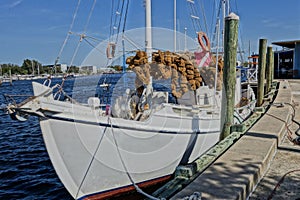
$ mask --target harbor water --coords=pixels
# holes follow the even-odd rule
[[[35,117],[31,117],[25,122],[14,121],[4,112],[0,110],[0,183],[0,199],[21,199],[25,200],[40,199],[72,199],[58,178],[56,174],[49,158],[44,144],[38,119]],[[0,104],[2,108],[7,102],[2,94],[22,94],[33,95],[31,81],[15,81],[11,87],[8,83],[4,83],[0,88]],[[67,86],[71,87],[73,81],[67,81]],[[20,97],[19,100],[26,97]]]

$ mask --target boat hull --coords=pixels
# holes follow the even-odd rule
[[[188,164],[197,158],[215,144],[219,139],[220,120],[219,112],[211,107],[199,107],[179,105],[164,103],[158,106],[146,120],[138,121],[114,117],[102,110],[93,102],[89,105],[84,105],[71,101],[60,101],[54,99],[52,88],[37,83],[33,83],[34,92],[35,96],[25,101],[19,106],[18,111],[27,114],[39,117],[43,137],[49,156],[57,174],[65,187],[74,198],[84,198],[96,194],[98,199],[102,196],[106,198],[108,194],[113,195],[117,191],[128,191],[135,185],[150,185],[158,182],[173,174],[179,164]]]
[[[194,121],[194,125],[188,125],[194,128],[197,127],[198,131],[193,133],[186,131],[188,119],[179,119],[174,118],[166,121],[173,121],[172,131],[165,131],[172,128],[158,129],[153,129],[153,125],[159,122],[159,119],[146,123],[135,126],[120,127],[123,122],[107,118],[106,121],[113,120],[109,123],[98,122],[86,122],[83,120],[77,120],[65,118],[61,117],[50,116],[40,121],[40,123],[46,147],[53,165],[59,177],[71,195],[75,198],[80,198],[101,192],[98,197],[102,194],[108,195],[108,191],[115,190],[136,184],[151,180],[157,180],[172,174],[180,163],[187,157],[185,162],[189,162],[199,156],[218,141],[219,132],[201,132],[199,127],[201,120]]]
[[[150,180],[154,180],[172,174],[182,160],[184,154],[191,145],[191,138],[192,134],[188,134],[181,132],[158,132],[151,130],[131,129],[117,128],[116,126],[93,124],[53,118],[48,118],[40,121],[44,139],[50,158],[59,177],[67,189],[74,198],[80,198],[101,192],[106,195],[105,191],[109,191],[113,189],[121,188]],[[199,138],[193,148],[198,151],[205,151],[214,144],[212,143],[207,143],[207,147],[196,147],[202,139],[202,144],[207,140],[215,140],[218,136],[218,132],[207,134],[196,134]]]

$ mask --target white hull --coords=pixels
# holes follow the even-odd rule
[[[181,134],[158,134],[155,132],[147,132],[131,131],[129,135],[122,130],[114,128],[104,128],[100,126],[82,124],[57,120],[43,120],[41,124],[44,139],[52,162],[59,177],[72,196],[76,198],[105,191],[130,185],[133,185],[126,172],[128,172],[135,183],[139,183],[144,181],[161,177],[172,174],[179,163],[183,153],[188,143],[189,136]],[[120,156],[117,152],[120,151]],[[124,165],[122,163],[123,159]]]
[[[100,195],[105,192],[120,188],[171,175],[180,163],[190,163],[214,145],[219,139],[220,125],[219,112],[207,107],[203,108],[170,104],[163,104],[144,121],[137,121],[111,117],[101,110],[92,106],[87,106],[54,100],[51,88],[37,83],[33,83],[34,93],[38,97],[21,106],[29,113],[41,116],[40,123],[44,139],[50,158],[59,177],[71,195],[75,198],[81,198],[95,194]]]

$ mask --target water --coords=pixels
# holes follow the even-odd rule
[[[37,199],[65,199],[63,200],[73,199],[64,187],[56,174],[49,158],[44,144],[38,118],[31,116],[27,121],[23,122],[15,121],[11,120],[9,116],[0,109],[0,199],[26,199],[30,200]],[[113,94],[124,93],[123,86],[128,87],[134,87],[134,74],[132,73],[123,79],[119,74],[100,76],[95,76],[73,79],[67,79],[64,85],[64,91],[79,102],[86,103],[88,96],[99,96],[105,103],[109,103]],[[12,86],[6,83],[0,86],[0,108],[6,104],[3,94],[24,94],[33,95],[31,81],[15,81]],[[111,84],[112,91],[101,91],[104,89],[99,87],[99,83],[105,82]],[[165,89],[162,82],[154,83],[163,90]],[[27,97],[14,97],[18,103]],[[61,79],[54,79],[51,84],[61,83]],[[134,199],[140,199],[143,197],[135,195]],[[127,199],[133,199],[130,195]],[[45,80],[38,80],[39,83]],[[61,96],[62,100],[65,97]]]
[[[8,115],[1,111],[0,112],[0,199],[50,199],[73,199],[66,190],[55,173],[47,153],[43,140],[38,120],[36,117],[31,117],[25,122],[12,121]],[[9,84],[3,84],[0,88],[0,105],[6,103],[3,94],[28,94],[32,95],[31,81],[15,81],[11,87]],[[71,85],[69,80],[68,85],[69,89]],[[17,100],[21,100],[23,98],[17,98]]]

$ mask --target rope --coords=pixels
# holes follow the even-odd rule
[[[300,170],[300,169],[296,169],[298,170],[292,170],[284,174],[278,182],[271,193],[268,197],[267,199],[270,200],[272,199],[275,194],[275,193],[278,187],[279,188],[281,184],[281,182],[282,184],[284,180],[287,175],[294,172],[299,172]]]
[[[152,200],[160,200],[160,199],[150,195],[151,194],[148,194],[141,189],[140,189],[138,185],[136,184],[135,183],[128,170],[124,161],[118,145],[117,140],[116,140],[114,131],[110,117],[108,117],[109,122],[111,126],[111,130],[114,142],[116,146],[118,155],[122,164],[123,167],[130,181],[135,188],[137,192],[143,195]]]
[[[293,100],[293,104],[289,103],[284,103],[286,104],[290,106],[291,106],[292,110],[293,108],[292,121],[298,125],[298,128],[295,132],[296,135],[299,136],[300,136],[300,134],[298,133],[300,129],[300,123],[299,122],[295,120],[296,111],[295,107],[295,103]]]
[[[97,147],[94,153],[93,154],[92,158],[83,177],[83,178],[78,188],[78,190],[76,194],[76,198],[74,199],[77,199],[79,194],[79,192],[85,180],[90,169],[92,164],[95,159],[95,156],[98,151],[99,148],[101,143],[102,143],[102,141],[104,137],[105,133],[107,129],[107,127],[105,127],[105,128],[97,145]]]
[[[295,113],[294,105],[293,105],[289,103],[285,103],[281,104],[271,104],[271,105],[279,107],[283,107],[284,105],[285,104],[291,106],[293,109],[293,113],[291,113],[292,117],[291,123],[289,124],[284,120],[279,118],[279,117],[273,115],[268,113],[265,114],[269,116],[270,116],[278,120],[283,122],[284,123],[288,134],[287,137],[293,144],[300,145],[300,140],[299,136],[295,138],[292,137],[293,133],[292,135],[292,129],[291,131],[290,127],[295,121],[294,119]],[[300,123],[296,121],[296,125],[297,124],[299,127]],[[297,132],[299,129],[298,127],[298,129]]]
[[[202,194],[199,192],[194,192],[192,195],[184,197],[183,200],[201,200],[201,198]]]
[[[299,131],[300,127],[300,123],[294,119],[296,111],[295,108],[295,103],[293,100],[293,104],[286,102],[284,104],[288,105],[292,108],[293,112],[291,115],[292,115],[292,122],[296,123],[298,126],[298,128],[296,132],[295,132],[298,137],[294,138],[294,139],[290,136],[288,136],[288,139],[293,143],[299,145],[300,143],[299,139],[299,134],[297,132]],[[295,172],[299,172],[300,170],[300,169],[296,169],[298,170],[292,170],[284,174],[279,181],[278,181],[270,195],[269,195],[267,199],[270,200],[272,199],[276,192],[276,191],[280,186],[283,182],[286,176],[291,173]],[[287,125],[287,121],[286,123],[285,121],[280,119],[275,116],[272,116],[279,120],[285,123],[286,127],[287,127],[288,133],[292,134],[292,132],[289,128],[290,125]],[[279,104],[271,104],[280,107],[285,105]],[[269,113],[268,115],[270,115]]]

